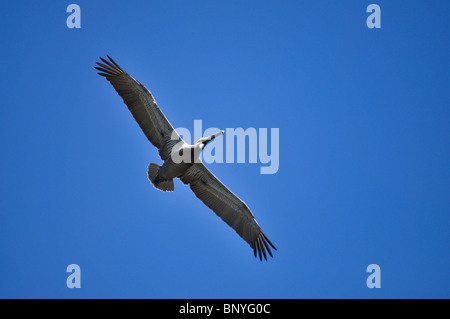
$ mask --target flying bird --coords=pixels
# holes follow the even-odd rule
[[[277,250],[264,233],[246,204],[223,184],[199,159],[199,155],[205,146],[211,141],[225,132],[221,131],[211,136],[201,138],[193,145],[184,142],[162,112],[149,90],[123,70],[112,58],[107,55],[108,60],[100,57],[101,62],[97,62],[94,68],[101,72],[97,73],[106,78],[122,98],[131,113],[150,142],[158,149],[159,155],[164,163],[160,165],[150,162],[147,172],[148,178],[154,187],[162,191],[174,191],[174,185],[173,179],[178,178],[185,184],[189,185],[194,194],[232,228],[253,248],[254,256],[262,260],[262,255],[267,261],[267,253],[273,258],[271,248]]]

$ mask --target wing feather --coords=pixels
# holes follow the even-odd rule
[[[112,85],[117,92],[121,97],[144,133],[153,145],[158,148],[161,159],[165,160],[170,156],[172,147],[182,140],[160,109],[152,95],[147,88],[124,71],[111,57],[107,56],[109,60],[99,57],[102,62],[96,62],[97,66],[93,67],[100,72],[98,74],[105,77]]]
[[[196,163],[189,168],[180,178],[183,183],[189,184],[191,189],[197,197],[231,227],[253,248],[255,256],[262,260],[262,257],[267,260],[266,250],[271,257],[273,257],[270,247],[276,250],[275,246],[270,242],[256,221],[253,214],[245,203],[233,193],[201,163]]]

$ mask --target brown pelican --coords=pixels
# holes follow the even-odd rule
[[[224,185],[219,179],[212,174],[198,158],[203,148],[212,140],[223,133],[223,130],[209,137],[199,139],[194,146],[184,142],[161,111],[149,90],[123,70],[114,60],[107,56],[109,61],[100,57],[103,63],[97,62],[94,68],[101,72],[97,73],[105,77],[119,94],[146,136],[159,151],[159,155],[164,162],[162,166],[151,162],[148,167],[148,177],[154,187],[163,191],[174,191],[173,178],[178,177],[184,184],[188,184],[197,197],[231,227],[253,248],[255,256],[262,260],[262,255],[267,260],[267,253],[273,257],[270,247],[276,249],[263,232],[247,205]]]

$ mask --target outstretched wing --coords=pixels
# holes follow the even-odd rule
[[[230,226],[253,248],[255,257],[259,255],[260,260],[262,260],[262,254],[267,261],[266,249],[271,258],[273,256],[270,247],[276,250],[275,246],[273,245],[263,232],[247,205],[233,193],[215,176],[201,163],[196,163],[189,168],[180,178],[183,183],[189,184],[191,189],[200,200],[211,209],[223,220]]]
[[[99,71],[98,74],[105,77],[112,85],[117,92],[122,98],[125,103],[144,133],[153,145],[158,148],[161,159],[165,160],[170,156],[172,147],[182,140],[173,127],[161,111],[149,90],[143,85],[128,74],[111,58],[107,55],[109,61],[100,57],[100,59],[103,63],[97,62],[98,67],[93,67]]]

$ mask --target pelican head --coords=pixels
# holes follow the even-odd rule
[[[217,137],[223,134],[225,132],[222,130],[217,133],[209,137],[204,137],[199,139],[196,144],[200,146],[201,149],[203,149],[209,142],[213,140]]]

